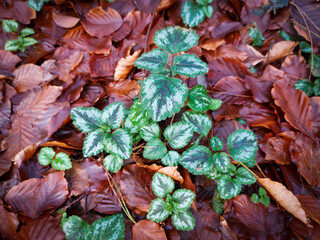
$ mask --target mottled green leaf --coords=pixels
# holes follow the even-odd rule
[[[31,37],[24,37],[23,40],[22,44],[24,47],[29,46],[31,46],[39,42],[35,39]]]
[[[255,25],[254,23],[255,27],[250,27],[249,30],[249,36],[254,40],[253,45],[254,46],[262,46],[264,41],[265,41],[265,39],[262,34],[260,30],[256,24]]]
[[[177,230],[189,231],[193,229],[195,225],[195,220],[192,214],[187,210],[182,210],[184,211],[178,211],[173,213],[172,218],[172,222],[174,226]]]
[[[311,81],[307,80],[299,80],[294,84],[294,88],[298,90],[301,90],[306,93],[309,97],[313,95],[314,94],[314,90],[313,89],[314,85]]]
[[[66,235],[66,240],[80,240],[85,239],[85,237],[90,230],[90,225],[79,217],[75,215],[74,215],[65,219],[61,224],[62,229]]]
[[[102,140],[105,134],[103,130],[101,129],[96,129],[88,134],[85,139],[84,141],[83,148],[83,153],[84,157],[94,156],[103,151],[104,147],[102,143]]]
[[[157,74],[153,74],[146,79],[142,84],[141,93],[141,98],[144,106],[147,110],[152,119],[157,122],[165,119],[180,111],[184,104],[187,99],[188,87],[180,79],[174,78],[168,78],[162,75]]]
[[[205,16],[205,14],[203,10],[203,6],[197,4],[192,1],[188,1],[183,4],[181,14],[184,24],[189,26],[192,28],[198,25],[204,20]]]
[[[141,128],[140,134],[142,138],[146,141],[151,141],[151,140],[156,138],[160,138],[161,134],[161,131],[159,125],[157,124],[159,123],[153,122],[151,123],[150,123]]]
[[[196,0],[196,3],[202,5],[206,5],[213,2],[213,0]]]
[[[7,33],[13,32],[17,32],[19,25],[17,21],[12,20],[8,19],[4,19],[2,22],[2,28],[4,32],[9,32]]]
[[[5,43],[4,48],[4,50],[9,51],[15,51],[19,49],[20,45],[19,41],[14,39],[10,39],[12,40],[9,40]]]
[[[127,119],[129,119],[133,125],[137,126],[142,127],[146,124],[147,124],[149,120],[149,116],[146,110],[143,106],[141,100],[135,100],[132,105],[130,109],[129,114]]]
[[[177,56],[174,59],[174,64],[171,68],[173,74],[178,74],[187,76],[192,77],[194,77],[198,75],[205,75],[209,70],[209,69],[206,63],[201,60],[196,55],[190,54],[185,54]]]
[[[172,196],[173,200],[176,204],[175,206],[175,210],[185,210],[189,209],[195,197],[195,195],[191,190],[185,189],[179,189],[174,192]]]
[[[177,166],[179,162],[180,156],[178,152],[174,151],[168,151],[165,156],[161,159],[162,163],[167,166]]]
[[[218,190],[216,189],[213,196],[212,201],[213,208],[215,212],[221,215],[224,213],[225,209],[225,200],[221,198],[221,197]]]
[[[213,151],[222,151],[223,149],[223,143],[221,139],[217,137],[213,136],[210,141],[210,145]]]
[[[69,157],[66,153],[60,152],[55,157],[55,158],[52,163],[52,167],[56,169],[57,170],[66,170],[71,168],[72,166],[72,165],[71,161]]]
[[[71,110],[71,117],[73,121],[73,123],[77,128],[83,132],[89,132],[97,129],[100,128],[101,122],[100,117],[101,119],[101,111],[95,108],[91,107],[87,108],[83,107],[76,107]]]
[[[314,53],[313,58],[312,71],[312,75],[316,77],[320,77],[320,55],[315,55]],[[310,55],[308,63],[311,65],[311,55]]]
[[[102,124],[109,126],[112,129],[117,129],[120,125],[120,123],[125,121],[125,108],[123,102],[116,102],[109,105],[102,110],[101,119]]]
[[[185,121],[192,124],[194,127],[194,131],[202,135],[203,136],[207,136],[212,126],[212,122],[209,117],[205,114],[203,113],[199,113],[191,111],[187,111],[189,112],[184,112],[182,118]]]
[[[147,143],[144,149],[143,156],[145,158],[152,160],[160,159],[164,157],[167,152],[167,149],[164,143],[159,139],[153,139]]]
[[[228,173],[228,171],[230,167],[231,163],[230,164],[230,159],[227,154],[226,154],[223,152],[218,152],[220,153],[216,153],[213,155],[214,163],[215,165],[218,170],[224,173]]]
[[[255,177],[254,177],[250,171],[243,167],[241,167],[237,169],[237,172],[236,177],[239,181],[241,184],[248,185],[255,183],[256,181]]]
[[[28,0],[27,3],[27,5],[31,8],[35,9],[36,11],[40,11],[44,3],[44,2],[48,2],[50,0]]]
[[[207,148],[203,146],[194,146],[188,149],[189,150],[184,151],[180,159],[180,164],[190,172],[196,175],[201,175],[209,172],[213,167],[213,160],[211,151]]]
[[[146,69],[150,71],[158,72],[162,70],[164,70],[163,69],[167,63],[168,58],[168,54],[165,52],[157,48],[155,49],[154,49],[149,52],[143,54],[135,61],[134,65],[140,69]]]
[[[190,30],[176,26],[174,27],[168,27],[165,29],[160,30],[156,32],[154,39],[154,43],[159,47],[172,54],[175,54],[180,52],[189,50],[189,49],[198,44],[199,36],[192,30]]]
[[[218,170],[218,169],[214,167],[215,168],[213,168],[208,172],[205,174],[206,177],[212,180],[216,180],[220,178],[221,177],[223,173]]]
[[[211,102],[209,108],[211,110],[216,110],[220,108],[222,104],[222,101],[219,99],[211,99]]]
[[[123,159],[119,156],[116,154],[110,154],[104,158],[104,165],[106,169],[107,170],[115,173],[116,172],[121,169],[121,168],[123,164]]]
[[[258,149],[257,138],[255,134],[251,131],[247,129],[239,129],[230,134],[227,140],[229,152],[232,158],[236,161],[241,162],[245,164],[249,163],[251,168],[252,160],[256,154]]]
[[[117,129],[111,134],[106,134],[102,140],[105,148],[104,148],[107,152],[116,154],[123,159],[127,159],[130,157],[132,150],[132,136],[124,129]]]
[[[185,147],[189,142],[193,135],[193,131],[194,129],[193,125],[187,122],[182,121],[171,124],[167,127],[164,132],[164,136],[169,143],[171,147],[175,149],[179,149]]]
[[[302,52],[307,53],[311,53],[312,51],[311,45],[305,41],[301,41],[299,44],[299,46]]]
[[[267,207],[269,206],[270,202],[270,198],[266,196],[262,196],[260,199],[260,202]]]
[[[139,133],[140,129],[138,125],[133,125],[129,118],[126,118],[124,125],[125,125],[125,129],[131,134],[135,134]]]
[[[252,202],[257,203],[261,200],[260,199],[258,195],[254,193],[255,194],[252,194],[251,198]]]
[[[41,165],[46,166],[50,164],[54,158],[55,154],[56,154],[54,150],[51,148],[49,147],[45,147],[41,149],[38,155],[38,160]]]
[[[33,29],[31,28],[25,28],[21,30],[20,35],[23,37],[27,37],[25,36],[31,35],[35,33]]]
[[[206,88],[201,85],[198,85],[189,90],[188,95],[188,101],[187,106],[195,111],[208,111],[211,105],[211,99],[207,93],[207,92]]]
[[[165,210],[165,201],[161,198],[157,198],[152,201],[150,208],[147,215],[147,219],[152,220],[150,221],[157,222],[163,221],[172,213],[169,211]]]
[[[225,174],[220,177],[218,183],[217,188],[221,196],[221,198],[226,199],[230,199],[236,197],[241,191],[241,184],[238,179],[233,179],[228,175]]]
[[[315,96],[320,96],[320,78],[319,78],[314,81],[314,85],[313,89]]]
[[[174,190],[175,186],[174,181],[168,176],[164,174],[159,173],[155,173],[153,176],[152,183],[152,189],[155,195],[159,197],[164,197],[168,194],[169,194]]]

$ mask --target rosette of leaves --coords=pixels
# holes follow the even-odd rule
[[[133,116],[145,119],[147,114],[153,121],[158,122],[172,116],[180,111],[181,107],[183,107],[188,96],[188,87],[183,81],[175,77],[176,74],[192,77],[203,75],[207,73],[209,69],[206,63],[205,63],[196,56],[192,54],[182,54],[175,56],[178,53],[186,51],[198,44],[199,37],[194,31],[178,27],[169,27],[156,32],[154,39],[154,43],[159,47],[141,55],[136,61],[134,65],[140,69],[145,69],[153,72],[141,85],[141,102],[135,106],[137,110],[130,111],[130,120],[133,121]],[[169,58],[171,61],[167,62]]]
[[[93,222],[91,226],[86,222],[79,217],[75,215],[70,216],[66,218],[66,213],[64,213],[60,223],[63,231],[66,235],[66,240],[72,240],[97,239],[120,240],[125,238],[125,226],[123,216],[120,214],[116,214],[106,217],[101,218]]]
[[[58,170],[66,170],[71,168],[73,166],[69,157],[66,153],[60,152],[56,154],[56,153],[52,148],[48,147],[45,147],[41,149],[38,155],[38,160],[41,165],[46,166],[50,164],[51,162],[52,167]]]
[[[212,15],[214,10],[212,6],[208,5],[214,0],[196,0],[196,2],[192,1],[188,1],[183,4],[181,14],[184,24],[191,27],[192,28],[200,24],[205,18],[206,17],[210,18]]]
[[[37,40],[33,38],[28,36],[33,34],[35,33],[33,29],[29,28],[25,28],[21,30],[19,36],[18,33],[18,29],[19,25],[17,21],[5,19],[2,22],[2,28],[4,32],[8,32],[8,33],[12,32],[17,34],[17,39],[11,39],[6,42],[4,48],[7,51],[13,51],[20,50],[24,52],[27,46],[29,46],[33,45],[37,43]]]
[[[258,191],[258,194],[254,193],[253,195],[252,193],[251,199],[254,203],[258,203],[260,202],[267,207],[268,207],[270,203],[270,199],[267,195],[267,193],[261,186]]]
[[[195,220],[189,209],[196,195],[191,191],[187,189],[182,189],[176,190],[171,196],[171,193],[175,187],[174,181],[170,177],[160,173],[155,173],[153,177],[152,184],[152,189],[155,195],[159,197],[153,200],[147,215],[147,219],[155,222],[159,222],[163,221],[172,214],[172,222],[176,229],[181,230],[188,231],[193,229],[195,225]]]
[[[87,157],[95,155],[103,151],[110,153],[104,160],[104,164],[107,170],[114,172],[118,171],[123,166],[123,159],[127,159],[130,157],[132,150],[132,136],[128,129],[120,128],[126,117],[126,111],[122,102],[117,102],[109,105],[101,111],[92,107],[81,107],[73,108],[71,112],[71,116],[73,123],[78,129],[87,134],[87,135],[84,141],[83,151],[83,155]]]

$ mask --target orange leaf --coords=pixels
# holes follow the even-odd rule
[[[298,42],[290,41],[280,41],[282,42],[275,43],[271,48],[268,56],[268,52],[265,56],[264,65],[266,65],[268,61],[269,63],[273,62],[277,60],[293,53],[293,49],[298,45]]]
[[[137,51],[135,51],[133,55],[128,55],[127,57],[123,58],[120,59],[117,66],[115,70],[114,79],[116,81],[121,79],[125,79],[133,67],[134,62],[136,61],[139,56],[141,52],[141,50]]]
[[[177,169],[177,167],[165,167],[160,169],[159,168],[158,172],[166,175],[170,177],[174,180],[178,181],[181,185],[184,181],[184,179],[183,178]]]
[[[75,26],[79,21],[81,19],[72,16],[68,16],[60,13],[55,13],[53,10],[52,15],[53,21],[59,26],[63,28],[71,28]]]
[[[156,223],[148,220],[141,220],[132,227],[132,239],[135,240],[151,240],[155,239],[160,240],[166,240],[167,238],[164,229],[160,227],[161,226]]]

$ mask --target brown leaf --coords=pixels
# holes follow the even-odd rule
[[[137,154],[134,154],[133,152],[133,158],[136,163],[139,167],[142,167],[147,169],[153,172],[157,172],[158,170],[162,168],[162,166],[158,165],[155,163],[154,163],[150,165],[145,164],[148,163],[150,160],[149,161],[146,159],[142,157]]]
[[[21,59],[16,55],[9,51],[1,50],[0,51],[0,74],[12,73],[14,70],[16,65]]]
[[[155,0],[157,1],[151,0],[136,0],[134,1],[133,1],[139,11],[146,13],[150,13],[154,11],[157,6],[158,8],[158,3],[162,0]]]
[[[315,221],[320,225],[320,203],[319,199],[311,195],[306,195],[298,194],[296,196],[301,204],[307,215]]]
[[[252,91],[253,97],[254,100],[259,103],[269,102],[272,101],[271,90],[273,85],[273,81],[266,80],[262,80],[255,78],[251,76],[247,76],[246,75],[245,80],[246,87]]]
[[[274,197],[277,202],[287,211],[300,220],[306,224],[306,225],[311,226],[308,221],[306,214],[296,196],[283,185],[281,183],[273,181],[267,178],[257,178],[258,182],[265,188],[272,197]]]
[[[81,19],[71,16],[65,15],[61,13],[57,13],[53,11],[52,14],[53,21],[59,26],[63,28],[71,28],[75,26],[79,21]]]
[[[123,21],[119,13],[115,10],[111,8],[108,8],[108,12],[104,11],[100,6],[90,10],[86,15],[85,20],[82,21],[82,25],[83,25],[87,33],[94,37],[96,37],[100,38],[111,34],[121,27],[123,23]]]
[[[112,82],[106,86],[106,89],[109,94],[114,93],[127,96],[132,99],[136,97],[139,94],[140,90],[140,86],[138,82],[134,80],[133,80],[123,79],[125,80],[116,81]]]
[[[16,231],[18,227],[19,223],[19,221],[15,213],[9,212],[5,209],[1,200],[0,209],[0,215],[2,219],[0,227],[0,235],[1,239],[5,239],[10,240],[16,239]]]
[[[11,116],[12,109],[11,98],[16,94],[16,90],[10,85],[2,81],[2,92],[1,94],[3,98],[2,98],[0,104],[0,125],[1,133],[3,136],[7,136],[8,130],[10,126],[11,122],[10,116]],[[1,86],[1,82],[0,84]]]
[[[241,45],[237,47],[240,50],[246,53],[247,57],[244,63],[246,67],[250,67],[251,65],[255,66],[256,65],[262,61],[264,60],[264,56],[258,51],[253,47],[249,45]]]
[[[310,69],[309,70],[309,66],[306,61],[304,57],[296,55],[290,55],[292,56],[287,56],[284,61],[281,65],[281,70],[285,72],[290,79],[292,79],[292,82],[293,84],[300,79],[304,79],[308,78]]]
[[[290,41],[280,41],[282,42],[275,43],[271,48],[268,56],[268,52],[265,56],[264,65],[268,64],[266,63],[268,62],[270,63],[287,56],[287,55],[291,55],[293,53],[293,49],[298,45],[298,42]]]
[[[285,77],[285,73],[281,70],[278,69],[271,65],[268,65],[264,70],[262,77],[261,75],[261,80],[271,81],[274,82],[279,79],[283,79]]]
[[[313,132],[314,136],[320,136],[320,97],[312,97],[311,99],[310,97],[312,109],[312,114],[313,128]]]
[[[300,90],[295,90],[293,86],[290,85],[287,81],[283,80],[279,80],[274,83],[274,87],[272,90],[272,95],[275,100],[275,104],[280,107],[285,114],[285,118],[292,126],[308,136],[313,137],[313,129],[312,116],[311,105],[310,100],[306,94]]]
[[[160,169],[159,168],[158,172],[166,175],[170,177],[174,180],[180,182],[178,183],[183,184],[184,180],[183,178],[177,169],[177,167],[164,167]]]
[[[20,214],[30,218],[35,219],[45,211],[52,212],[66,201],[69,194],[68,188],[68,184],[64,176],[64,171],[59,171],[47,175],[43,178],[34,178],[24,181],[17,185],[12,188],[4,198],[6,202],[10,205],[14,211]]]
[[[30,20],[36,18],[36,10],[31,8],[27,5],[27,2],[14,1],[11,3],[14,3],[12,7],[13,8],[8,8],[7,4],[1,5],[6,7],[2,7],[0,13],[0,17],[9,18],[13,19],[17,21],[27,25],[30,24]]]
[[[221,46],[220,46],[216,49],[215,53],[215,57],[224,57],[237,60],[241,62],[244,62],[247,58],[247,53],[243,51],[240,50],[234,46],[230,44],[226,44]]]
[[[80,63],[82,60],[84,55],[83,52],[75,50],[71,51],[70,52],[70,56],[69,53],[67,57],[63,57],[63,59],[59,59],[57,62],[57,64],[59,71],[59,78],[60,80],[67,81],[71,78],[73,78],[70,74],[70,72],[76,68]],[[57,54],[57,50],[56,53],[54,54]]]
[[[132,239],[135,240],[152,240],[154,239],[165,240],[167,239],[165,231],[157,223],[147,220],[142,220],[138,222],[132,227]]]
[[[104,168],[98,161],[93,158],[87,158],[80,162],[73,162],[71,169],[66,171],[66,177],[70,185],[70,190],[71,194],[77,196],[81,194],[87,194],[101,191],[108,182],[107,175]]]
[[[19,233],[19,238],[23,239],[44,240],[42,239],[51,240],[61,240],[65,239],[65,234],[62,229],[59,223],[55,218],[50,215],[46,214],[47,215],[43,215],[36,219],[32,221],[27,221],[22,227]]]
[[[120,59],[115,70],[114,79],[116,81],[121,79],[125,79],[133,67],[134,62],[137,60],[141,52],[141,50],[133,52],[133,55],[127,55],[127,57],[123,58]]]
[[[210,39],[206,39],[201,45],[201,49],[202,48],[206,50],[213,51],[215,50],[220,46],[224,44],[225,44],[225,40],[224,38],[216,39],[208,38]]]
[[[18,92],[22,92],[30,90],[39,86],[46,82],[53,80],[55,77],[40,66],[33,64],[24,64],[16,69],[13,73],[14,77],[13,84]]]

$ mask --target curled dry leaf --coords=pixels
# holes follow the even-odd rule
[[[138,82],[134,80],[130,80],[127,79],[118,81],[114,82],[111,82],[108,86],[107,84],[106,89],[109,94],[113,93],[121,95],[124,95],[132,99],[138,95],[140,91],[140,86]]]
[[[224,44],[225,44],[225,39],[223,38],[216,39],[208,38],[210,39],[206,39],[201,45],[201,48],[206,49],[204,50],[214,51],[220,46]]]
[[[267,178],[257,178],[258,182],[268,191],[270,195],[274,197],[277,202],[285,209],[294,216],[310,227],[312,227],[309,223],[305,212],[296,196],[283,185],[281,183],[273,181]]]
[[[68,79],[73,77],[70,74],[70,72],[76,68],[79,65],[83,58],[83,52],[75,50],[73,51],[72,51],[68,57],[61,60],[58,60],[57,63],[59,71],[59,79],[65,81],[70,80]]]
[[[139,167],[142,167],[147,169],[153,172],[157,172],[158,170],[162,168],[163,167],[154,163],[150,165],[145,164],[144,161],[145,159],[141,157],[137,154],[133,154],[133,158],[136,163]]]
[[[265,66],[268,62],[270,63],[282,58],[293,53],[293,49],[298,45],[298,42],[290,41],[280,41],[282,42],[275,43],[271,48],[268,56],[268,52],[265,56],[264,64]]]
[[[136,61],[139,56],[141,52],[141,50],[133,52],[133,55],[128,55],[127,57],[123,58],[120,59],[115,70],[114,79],[115,80],[125,79],[133,67],[134,62]]]
[[[174,180],[180,182],[178,183],[183,184],[184,180],[183,178],[177,169],[177,167],[164,167],[160,169],[159,168],[158,172],[166,175],[170,177]]]
[[[52,14],[53,21],[60,27],[65,28],[71,28],[75,26],[79,21],[81,19],[72,16],[68,16],[60,13],[57,13],[53,11]]]
[[[165,240],[167,239],[166,234],[163,228],[160,227],[160,225],[154,222],[147,220],[142,220],[138,222],[132,227],[132,239],[135,240],[151,240],[155,239],[160,240]]]

